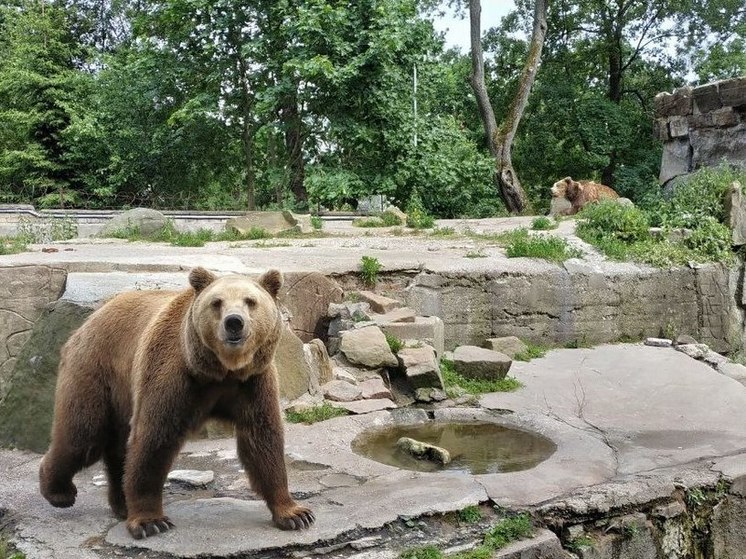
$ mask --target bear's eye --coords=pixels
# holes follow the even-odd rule
[[[247,297],[244,299],[244,303],[250,308],[253,308],[257,303],[256,299],[255,299],[251,297]]]
[[[210,303],[213,308],[214,309],[219,310],[221,307],[223,302],[222,299],[218,298],[216,298]]]

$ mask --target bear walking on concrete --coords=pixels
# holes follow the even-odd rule
[[[44,497],[55,507],[73,506],[77,491],[72,478],[77,472],[103,458],[108,476],[108,500],[116,516],[127,520],[128,531],[138,540],[174,527],[163,511],[162,490],[169,470],[188,434],[213,417],[235,424],[238,454],[254,490],[266,501],[276,525],[283,529],[308,528],[315,520],[312,511],[295,503],[289,494],[284,457],[284,437],[273,358],[283,325],[276,298],[283,281],[279,271],[269,270],[257,281],[238,275],[219,277],[199,267],[189,274],[190,287],[182,291],[137,291],[118,295],[90,316],[62,348],[57,383],[51,445],[40,466],[40,489]]]

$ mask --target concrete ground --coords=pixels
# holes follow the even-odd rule
[[[393,557],[406,539],[387,539],[381,535],[403,520],[414,530],[428,530],[422,518],[490,500],[509,509],[547,509],[561,502],[579,508],[606,510],[667,495],[683,484],[714,483],[722,473],[731,479],[746,477],[746,387],[673,349],[623,344],[585,349],[552,350],[543,358],[514,365],[510,373],[525,384],[518,392],[484,394],[473,408],[438,408],[432,414],[436,420],[462,421],[478,419],[538,432],[553,440],[558,448],[552,456],[531,470],[497,474],[415,473],[379,464],[353,453],[349,444],[361,431],[386,425],[429,421],[429,416],[421,410],[407,409],[338,418],[310,426],[288,425],[286,442],[291,491],[316,512],[317,523],[305,532],[283,532],[273,527],[266,507],[248,489],[231,439],[191,441],[183,450],[175,467],[215,471],[215,481],[206,488],[189,489],[172,483],[165,491],[168,513],[177,527],[171,532],[134,542],[106,506],[106,487],[101,486],[99,464],[77,476],[78,502],[71,509],[54,509],[38,494],[36,474],[41,456],[21,451],[0,451],[0,509],[7,510],[1,522],[14,528],[12,538],[29,558],[268,556],[292,553],[297,557],[353,549],[359,557]]]

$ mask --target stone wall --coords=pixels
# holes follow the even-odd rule
[[[699,168],[720,165],[723,161],[746,168],[746,76],[695,87],[687,86],[677,89],[672,93],[659,93],[655,99],[655,132],[664,145],[659,181],[664,185]]]

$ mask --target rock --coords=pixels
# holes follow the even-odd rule
[[[275,235],[288,232],[301,232],[301,227],[296,219],[290,211],[251,211],[241,216],[232,218],[227,221],[225,226],[227,230],[236,232],[241,235],[246,235],[252,230],[263,230],[271,235]]]
[[[713,557],[719,559],[741,558],[746,557],[746,499],[729,495],[713,508],[712,523],[712,535],[714,551]]]
[[[559,539],[552,531],[544,529],[536,529],[534,533],[533,537],[512,542],[506,546],[498,550],[492,555],[492,559],[566,559],[570,556],[563,550],[562,545]]]
[[[459,346],[454,350],[453,363],[455,371],[464,377],[473,379],[494,380],[505,378],[512,364],[512,360],[506,354],[475,346]]]
[[[709,351],[709,347],[705,344],[680,344],[675,346],[675,349],[693,358],[698,360],[703,359]]]
[[[712,351],[707,351],[703,358],[704,362],[716,369],[719,369],[721,365],[728,363],[728,359],[724,356],[716,352]]]
[[[658,338],[654,338],[650,337],[645,340],[644,344],[648,346],[657,347],[672,347],[673,343],[671,339]]]
[[[372,315],[371,317],[376,324],[381,325],[390,323],[407,322],[414,322],[416,317],[416,312],[412,309],[405,307],[395,309],[385,314],[380,314]]]
[[[550,205],[549,216],[553,217],[558,216],[567,215],[567,212],[572,208],[572,204],[566,198],[562,197],[555,197],[553,196],[550,201]]]
[[[421,402],[429,403],[430,402],[438,402],[443,401],[447,399],[447,394],[442,390],[437,388],[427,387],[422,388],[418,388],[415,392],[415,400]]]
[[[717,365],[717,370],[721,373],[737,381],[746,386],[746,366],[738,363],[728,362],[722,362]]]
[[[341,402],[348,402],[360,399],[362,396],[362,390],[360,386],[354,385],[342,380],[332,380],[321,387],[324,397],[330,400]]]
[[[317,272],[308,273],[289,273],[285,274],[283,286],[278,297],[281,304],[289,313],[289,325],[299,338],[304,342],[308,342],[315,338],[326,339],[329,322],[327,315],[330,304],[341,303],[344,294],[342,289],[336,282]]]
[[[370,291],[362,291],[358,293],[361,300],[369,304],[372,311],[379,314],[385,314],[393,310],[402,306],[402,303],[398,301],[375,293]]]
[[[686,513],[686,507],[679,501],[674,501],[670,503],[658,506],[652,510],[652,516],[665,519],[676,518]]]
[[[356,377],[348,371],[340,367],[333,367],[333,378],[337,380],[341,380],[349,383],[355,385],[359,384]]]
[[[317,392],[319,386],[333,380],[333,370],[331,362],[324,343],[318,339],[314,339],[303,346],[305,359],[309,369],[309,389],[313,392]]]
[[[37,452],[45,452],[49,444],[53,413],[59,351],[72,332],[79,327],[93,310],[93,306],[80,305],[62,299],[44,309],[30,332],[30,337],[11,365],[15,364],[8,378],[8,392],[0,404],[0,445],[28,449]]]
[[[214,472],[211,470],[202,471],[196,470],[172,470],[167,477],[168,481],[176,482],[195,487],[205,486],[213,482],[214,478]]]
[[[307,393],[301,396],[290,403],[285,408],[284,410],[295,413],[299,413],[316,407],[323,404],[323,397],[319,394],[314,395]]]
[[[746,201],[742,191],[742,186],[739,182],[735,181],[731,185],[725,195],[724,202],[726,221],[731,230],[731,242],[733,246],[743,246],[746,242]]]
[[[622,197],[620,197],[616,199],[617,204],[618,204],[624,207],[634,207],[634,203],[628,198]]]
[[[686,175],[690,170],[691,161],[690,146],[688,139],[675,139],[664,144],[661,162],[661,167],[659,175],[659,182],[664,184],[672,179],[681,175]]]
[[[418,348],[405,348],[399,351],[398,358],[404,371],[408,382],[413,389],[433,387],[443,389],[443,383],[438,362],[433,348],[429,346],[425,346]]]
[[[695,87],[692,91],[693,101],[694,99],[695,112],[706,113],[719,109],[722,105],[718,89],[716,82]]]
[[[687,334],[679,334],[677,337],[676,342],[675,340],[676,345],[693,344],[698,344],[697,340],[693,337]]]
[[[381,329],[375,326],[342,332],[340,350],[350,362],[371,368],[384,367],[398,367],[398,362],[391,350]]]
[[[435,349],[437,355],[440,356],[444,350],[444,325],[442,320],[436,316],[428,316],[428,317],[416,316],[414,322],[401,322],[382,324],[381,327],[384,333],[393,335],[402,340],[417,340],[431,346]]]
[[[138,231],[140,235],[147,237],[162,230],[167,225],[167,217],[162,213],[153,209],[143,208],[136,208],[116,215],[103,226],[99,232],[99,236],[104,237],[110,236],[114,233],[126,230],[134,230]]]
[[[398,207],[393,205],[389,205],[385,211],[394,215],[400,219],[402,224],[405,224],[407,220],[407,214]]]
[[[528,350],[528,346],[518,338],[514,336],[506,336],[508,337],[492,338],[486,339],[483,345],[484,348],[503,353],[512,359],[517,355],[525,352]]]
[[[303,343],[288,326],[284,326],[276,352],[274,361],[278,372],[280,395],[288,400],[294,400],[310,390],[313,384],[311,380],[312,374],[311,369],[306,359],[306,352]]]
[[[666,92],[657,94],[654,99],[655,117],[686,116],[692,113],[692,92],[691,87],[687,86],[676,89],[672,94]]]
[[[330,402],[333,406],[343,408],[352,413],[357,414],[362,414],[389,409],[393,409],[397,407],[395,403],[391,400],[386,398],[378,399],[360,400],[351,402]]]
[[[398,449],[418,459],[427,460],[443,465],[449,464],[451,460],[450,453],[446,449],[427,443],[423,442],[407,437],[402,437],[397,441],[396,445]]]
[[[362,391],[362,399],[377,399],[386,398],[391,399],[392,395],[390,391],[386,386],[383,380],[379,377],[363,381],[358,385]]]

